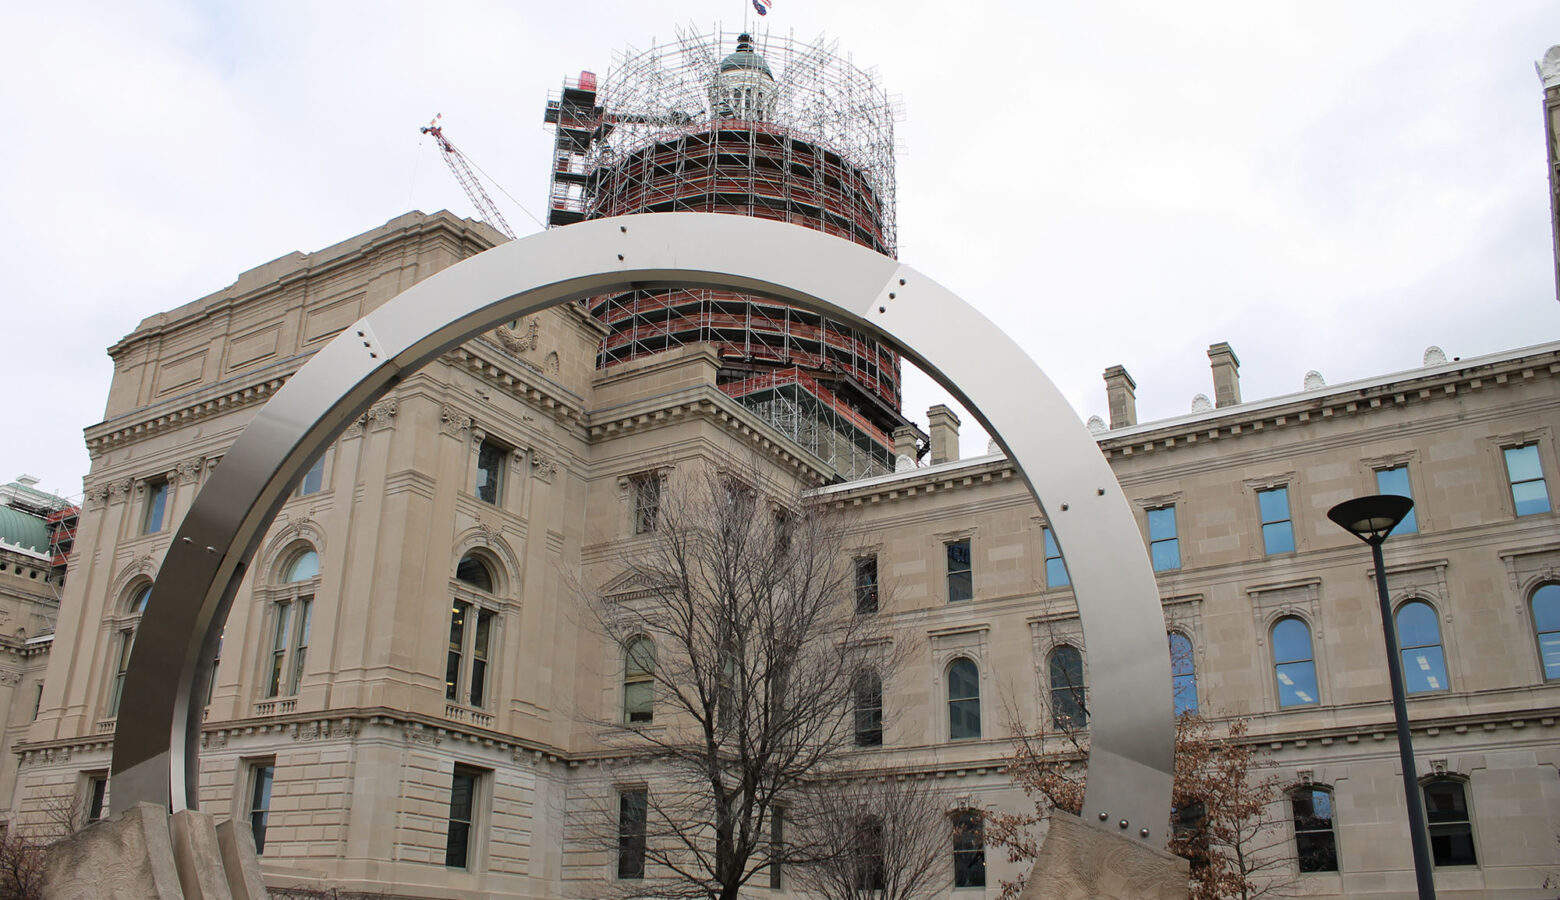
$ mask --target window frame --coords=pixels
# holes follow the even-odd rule
[[[508,458],[512,451],[507,445],[489,436],[483,436],[476,447],[473,473],[472,494],[480,501],[499,508],[504,506],[504,493],[508,480]],[[485,465],[484,459],[487,454],[492,454],[488,459],[493,465]]]
[[[170,480],[165,475],[146,479],[144,483],[143,507],[141,511],[141,535],[151,535],[161,533],[167,529],[172,497],[172,486]]]
[[[1148,546],[1152,568],[1156,572],[1176,571],[1182,569],[1182,558],[1179,545],[1177,507],[1176,503],[1167,503],[1145,509],[1145,515],[1148,537]],[[1159,548],[1166,548],[1174,553],[1174,564],[1161,565]],[[1168,537],[1162,534],[1156,536],[1156,523],[1165,521],[1164,513],[1168,513],[1169,531]]]
[[[1560,582],[1544,581],[1534,586],[1528,595],[1527,604],[1537,653],[1540,676],[1544,682],[1560,681]],[[1537,603],[1546,592],[1545,603],[1553,603],[1553,608],[1543,619],[1553,618],[1553,623],[1547,623],[1541,619]],[[1547,661],[1545,637],[1551,638],[1555,660],[1552,675],[1550,665]],[[1544,624],[1553,624],[1553,629],[1543,630]]]
[[[1321,688],[1316,660],[1315,644],[1311,626],[1308,620],[1297,614],[1289,613],[1276,618],[1267,629],[1272,667],[1279,709],[1306,708],[1321,705]],[[1286,622],[1297,622],[1302,628],[1306,639],[1308,656],[1280,660],[1278,655],[1277,638],[1278,629]],[[1310,683],[1316,691],[1316,696],[1309,700],[1303,700],[1303,691],[1295,688],[1293,680],[1288,684],[1296,695],[1302,697],[1300,702],[1284,702],[1286,672],[1281,671],[1282,667],[1302,665],[1310,665]]]
[[[1294,839],[1295,861],[1297,870],[1302,874],[1337,873],[1342,870],[1338,860],[1338,837],[1334,791],[1329,787],[1312,784],[1303,784],[1290,789],[1285,795],[1290,802],[1291,822]],[[1329,845],[1329,849],[1321,852],[1330,854],[1330,866],[1325,863],[1308,867],[1307,852],[1301,847],[1325,834],[1327,840],[1319,842]],[[1319,794],[1327,797],[1327,808],[1329,812],[1325,827],[1310,825],[1302,827],[1302,819],[1320,821],[1322,817],[1315,815],[1315,797]],[[1312,814],[1303,818],[1297,801],[1301,795],[1308,795]],[[1312,857],[1318,851],[1312,850]]]
[[[881,747],[884,742],[883,713],[883,691],[881,677],[877,671],[867,666],[857,671],[852,684],[853,744],[859,748]]]
[[[1088,727],[1086,683],[1086,672],[1082,650],[1070,643],[1063,642],[1052,647],[1046,655],[1046,663],[1049,715],[1052,725],[1064,732],[1081,731]],[[1078,684],[1059,683],[1058,664],[1060,660],[1063,665],[1075,663]],[[1061,673],[1061,681],[1072,681],[1071,671]],[[1076,717],[1065,710],[1076,710]]]
[[[118,649],[115,668],[111,681],[110,692],[105,708],[105,719],[116,719],[122,702],[124,685],[126,680],[138,622],[116,629],[115,645]]]
[[[326,457],[330,451],[326,450],[321,452],[300,480],[294,493],[294,497],[301,497],[310,496],[324,491],[326,487]]]
[[[651,471],[629,476],[629,488],[633,503],[632,514],[632,533],[637,536],[651,534],[658,530],[663,489],[660,473]]]
[[[1408,462],[1378,467],[1373,470],[1378,495],[1401,496],[1415,502],[1415,505],[1391,531],[1389,537],[1419,533],[1417,517],[1418,509],[1412,490],[1412,477]],[[1383,480],[1385,476],[1395,476],[1396,472],[1401,474],[1403,485],[1401,490],[1391,489]]]
[[[1514,516],[1518,518],[1552,512],[1554,507],[1550,497],[1539,442],[1535,440],[1500,447],[1505,476],[1508,487],[1507,495],[1512,500]],[[1532,450],[1532,461],[1538,473],[1535,477],[1518,479],[1512,467],[1513,454],[1526,450]],[[1517,495],[1519,485],[1539,485],[1544,508],[1522,511],[1523,502]]]
[[[853,561],[855,609],[856,615],[871,615],[878,613],[880,596],[879,580],[878,557],[875,553],[855,557]]]
[[[269,637],[266,649],[262,654],[262,675],[258,682],[262,702],[295,697],[301,689],[312,628],[312,616],[321,581],[318,548],[305,540],[290,546],[281,557],[283,561],[275,570],[277,584],[263,592],[268,608],[261,632]],[[295,580],[285,580],[295,576],[295,568],[305,559],[313,559],[312,573]]]
[[[654,723],[654,698],[655,668],[657,663],[655,642],[647,635],[640,634],[630,638],[623,646],[624,672],[622,683],[622,699],[621,706],[624,724],[632,725],[646,725]],[[641,644],[649,647],[648,668],[635,669],[636,650]],[[641,685],[646,693],[642,718],[634,718],[641,713],[631,701],[631,695],[639,690]]]
[[[1277,556],[1298,552],[1293,519],[1293,506],[1290,494],[1290,485],[1286,483],[1258,489],[1256,493],[1259,510],[1259,529],[1262,539],[1264,556]],[[1264,508],[1264,497],[1282,495],[1285,513],[1282,518],[1269,518],[1268,513]],[[1282,526],[1288,542],[1287,549],[1272,550],[1269,539],[1269,529]]]
[[[81,812],[85,814],[85,822],[92,823],[106,819],[110,813],[108,801],[108,793],[110,777],[109,772],[101,770],[83,773],[84,779]]]
[[[1469,794],[1470,780],[1464,777],[1448,774],[1438,774],[1420,780],[1419,786],[1425,811],[1427,835],[1433,864],[1436,868],[1473,866],[1479,868],[1476,831],[1474,827],[1473,805]],[[1455,819],[1445,818],[1438,822],[1434,818],[1433,806],[1430,795],[1431,788],[1443,785],[1455,786],[1461,796],[1463,817]],[[1437,851],[1437,837],[1445,838],[1461,832],[1462,827],[1466,829],[1469,857],[1466,861],[1442,861]],[[1441,826],[1442,835],[1437,835],[1437,826]]]
[[[949,742],[981,740],[983,736],[983,725],[981,713],[980,666],[968,656],[959,656],[949,661],[944,670],[944,675],[946,688],[945,693],[947,708],[948,738]],[[961,663],[968,665],[973,672],[973,694],[969,696],[954,696],[954,671]],[[968,709],[973,709],[974,734],[955,734],[955,722],[959,720],[956,712],[969,720]]]
[[[618,838],[614,863],[615,879],[621,881],[642,881],[646,878],[647,862],[648,787],[643,786],[618,787],[619,810],[618,825]]]
[[[276,763],[274,757],[244,760],[247,773],[247,782],[245,812],[245,821],[249,824],[257,855],[263,854],[270,822],[271,802],[274,795]]]
[[[984,836],[985,814],[977,809],[965,807],[950,813],[953,851],[953,886],[955,890],[970,888],[984,889],[988,884]]]
[[[484,793],[493,771],[460,763],[454,763],[451,776],[450,802],[446,820],[447,824],[445,859],[445,867],[470,872],[479,870],[481,859],[481,831],[485,818],[486,805]],[[459,808],[461,797],[458,790],[464,781],[467,788],[465,810]],[[462,844],[457,862],[457,833]],[[457,813],[464,811],[465,818],[458,818]]]
[[[1449,692],[1451,688],[1449,670],[1446,658],[1444,636],[1441,630],[1439,613],[1435,605],[1422,597],[1412,596],[1399,603],[1393,611],[1393,625],[1399,648],[1401,670],[1404,677],[1404,693],[1408,696]],[[1436,643],[1428,644],[1423,643],[1409,644],[1406,639],[1402,621],[1404,611],[1415,605],[1428,609],[1430,616],[1430,623],[1435,629]],[[1439,674],[1443,683],[1439,686],[1416,688],[1411,684],[1410,673],[1425,671],[1423,664],[1416,667],[1409,664],[1409,652],[1415,650],[1423,651],[1433,647],[1438,653],[1440,664]]]
[[[1065,559],[1055,539],[1054,532],[1049,526],[1042,526],[1042,543],[1044,555],[1044,567],[1047,589],[1070,587],[1070,573],[1067,568]]]
[[[1184,712],[1196,713],[1200,707],[1197,685],[1196,668],[1196,646],[1189,635],[1178,629],[1171,628],[1166,632],[1171,661],[1172,701],[1174,713],[1178,716]],[[1185,652],[1179,652],[1176,646],[1177,638],[1185,643]],[[1190,703],[1184,701],[1189,694]]]
[[[973,580],[973,542],[970,536],[943,541],[946,577],[947,603],[951,605],[957,603],[970,602],[974,599]],[[962,563],[955,558],[961,546],[964,559]]]

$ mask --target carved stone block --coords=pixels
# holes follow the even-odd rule
[[[1075,816],[1053,811],[1047,833],[1020,900],[1186,900],[1189,894],[1189,866],[1187,861],[1131,837],[1120,836],[1089,826]]]

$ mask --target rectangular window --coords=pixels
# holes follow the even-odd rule
[[[34,705],[31,720],[36,721],[40,713],[44,687],[43,683],[40,681],[37,685]]]
[[[472,668],[470,680],[470,705],[474,707],[482,707],[486,698],[485,689],[492,631],[495,614],[491,610],[479,609],[476,615],[476,625],[473,638],[472,657]]]
[[[1522,516],[1547,512],[1551,509],[1537,445],[1531,444],[1521,447],[1506,448],[1503,452],[1516,514]]]
[[[1046,587],[1051,588],[1058,588],[1070,585],[1070,576],[1058,545],[1050,528],[1042,528],[1045,558]]]
[[[302,597],[296,603],[298,610],[298,618],[293,640],[292,657],[288,682],[288,694],[295,695],[300,688],[308,646],[311,626],[312,597]]]
[[[143,522],[142,534],[151,534],[161,532],[165,525],[169,487],[167,479],[156,479],[147,481],[145,491],[146,501]]]
[[[86,786],[86,809],[88,822],[94,822],[105,818],[107,811],[106,799],[107,795],[108,777],[106,773],[96,773],[88,776]]]
[[[1378,494],[1400,496],[1412,499],[1408,468],[1405,464],[1389,468],[1375,470]],[[1411,509],[1392,531],[1394,535],[1417,533],[1416,510]]]
[[[325,459],[323,452],[314,462],[310,468],[305,474],[296,492],[299,497],[317,493],[322,490],[324,477]]]
[[[859,557],[854,562],[855,610],[857,614],[870,614],[878,612],[878,560],[875,556]]]
[[[1257,492],[1265,554],[1272,555],[1294,552],[1295,546],[1287,486]]]
[[[466,621],[472,609],[472,604],[456,601],[453,605],[447,657],[446,678],[446,699],[450,701],[458,701],[460,694],[460,680],[465,642]]]
[[[264,852],[269,813],[274,782],[275,766],[272,760],[251,762],[251,787],[248,806],[248,816],[257,855]]]
[[[971,541],[967,538],[962,540],[946,543],[948,603],[969,601],[973,597],[971,555]]]
[[[783,888],[782,869],[782,861],[784,857],[784,807],[774,806],[771,813],[769,887],[773,890],[779,890]]]
[[[112,718],[117,716],[119,709],[129,665],[135,635],[133,627],[120,631],[118,643],[119,647],[116,670],[107,708],[107,717]]]
[[[654,532],[657,528],[661,495],[661,481],[659,476],[653,472],[632,477],[631,481],[634,503],[634,531],[636,535]]]
[[[1176,570],[1181,567],[1178,533],[1174,504],[1147,510],[1150,553],[1154,571]]]
[[[954,848],[954,888],[981,887],[986,886],[986,873],[984,849],[983,816],[978,810],[963,810],[953,814]]]
[[[473,840],[475,829],[478,788],[484,771],[457,764],[453,771],[446,849],[445,866],[453,868],[470,869],[473,862]]]
[[[618,834],[617,878],[627,880],[642,880],[645,875],[646,841],[648,805],[648,794],[646,788],[622,790],[620,794],[620,816]]]
[[[495,442],[484,440],[479,447],[478,454],[475,489],[476,496],[481,500],[490,504],[499,505],[502,498],[501,492],[504,472],[504,464],[507,450]]]

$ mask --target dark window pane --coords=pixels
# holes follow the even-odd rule
[[[984,887],[986,883],[983,826],[983,818],[979,812],[969,810],[954,814],[954,887]]]
[[[505,450],[493,442],[485,441],[479,447],[476,478],[476,494],[480,500],[495,505],[499,502]]]
[[[966,540],[946,543],[948,598],[950,603],[970,600],[973,595],[970,541]]]
[[[472,830],[475,792],[477,776],[475,772],[457,767],[454,772],[452,782],[445,866],[457,868],[467,868],[470,861],[470,842]]]
[[[642,879],[645,873],[646,833],[648,802],[647,792],[643,790],[631,790],[620,793],[620,814],[617,871],[617,877],[621,879]]]
[[[948,674],[948,688],[950,727],[950,740],[977,739],[981,736],[981,726],[978,671],[974,663],[967,659],[959,659],[950,666]]]
[[[883,735],[882,726],[882,690],[880,680],[876,674],[871,672],[862,672],[857,677],[854,688],[855,699],[854,718],[855,742],[857,746],[878,746],[882,744]]]
[[[274,778],[274,767],[269,765],[256,765],[253,770],[253,783],[250,802],[250,824],[257,854],[264,852],[267,825]]]
[[[1065,645],[1057,648],[1051,653],[1048,666],[1051,692],[1051,713],[1053,722],[1058,728],[1067,729],[1087,727],[1087,717],[1084,699],[1084,687],[1082,657],[1076,648]]]
[[[855,609],[858,614],[870,614],[878,611],[878,578],[877,557],[859,558],[855,562]]]
[[[457,566],[456,577],[458,581],[486,592],[493,592],[493,576],[487,564],[478,557],[467,555],[460,560]]]

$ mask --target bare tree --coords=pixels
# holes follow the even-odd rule
[[[949,855],[955,827],[950,816],[951,796],[925,780],[879,777],[860,780],[819,784],[808,792],[800,838],[804,846],[826,850],[812,862],[795,868],[792,878],[805,894],[825,900],[921,900],[941,893],[951,885],[953,873]]]
[[[757,465],[737,471],[684,465],[669,485],[640,492],[635,526],[644,536],[625,544],[615,591],[585,591],[587,605],[601,631],[625,654],[624,707],[620,721],[604,724],[611,740],[644,778],[643,787],[623,792],[596,833],[617,848],[620,892],[637,896],[729,898],[772,865],[805,862],[812,853],[798,842],[771,837],[776,808],[836,767],[857,739],[851,704],[861,672],[892,665],[875,616],[855,614],[847,522],[827,505],[810,503],[796,486],[764,495]]]

